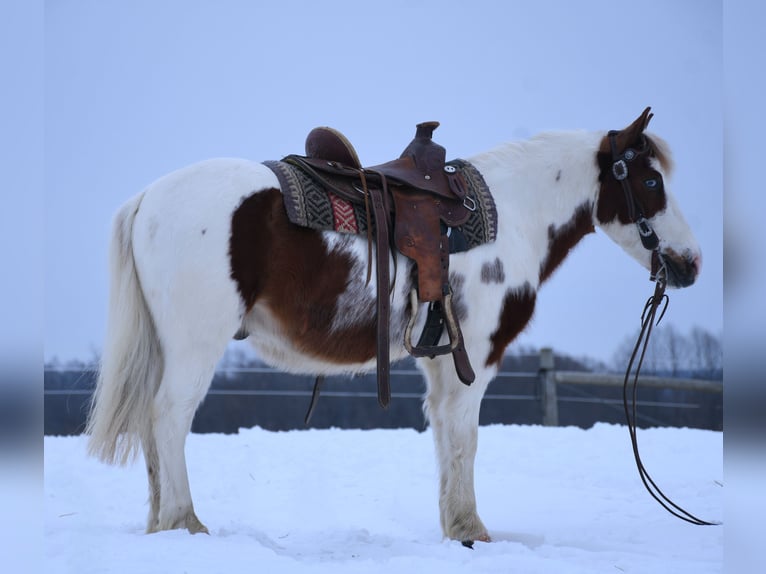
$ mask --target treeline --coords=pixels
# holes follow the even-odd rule
[[[700,327],[695,327],[685,334],[671,324],[654,327],[649,346],[642,368],[642,373],[717,380],[722,378],[723,368],[723,354],[721,338]],[[611,360],[607,362],[587,356],[574,357],[554,350],[556,369],[597,372],[623,372],[627,365],[638,335],[637,329],[634,334],[626,335],[613,353]],[[247,342],[232,342],[217,366],[219,373],[245,368],[269,367],[255,353]],[[540,349],[533,346],[511,345],[504,358],[501,371],[534,372],[539,368],[538,360]],[[45,363],[45,371],[95,371],[99,358],[95,351],[90,360],[73,360],[62,362],[55,358]]]
[[[643,374],[653,374],[677,377],[687,377],[717,380],[722,378],[723,370],[723,347],[721,338],[700,327],[694,327],[687,333],[683,333],[672,324],[656,326],[652,332],[648,348],[642,367]],[[639,333],[639,329],[631,336],[626,336],[613,355],[612,366],[615,370],[625,369],[633,350]]]

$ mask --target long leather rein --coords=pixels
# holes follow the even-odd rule
[[[630,220],[637,226],[642,244],[646,249],[652,252],[650,279],[655,282],[654,294],[646,301],[641,318],[641,330],[628,363],[623,384],[623,404],[636,465],[643,484],[652,497],[667,511],[678,518],[695,525],[717,525],[721,523],[705,521],[693,515],[670,500],[655,483],[644,466],[639,452],[637,433],[637,394],[639,373],[647,350],[653,327],[659,323],[667,310],[669,298],[665,291],[667,284],[667,271],[664,259],[659,249],[659,238],[645,216],[628,180],[628,163],[646,151],[646,149],[637,151],[629,148],[621,154],[617,153],[616,138],[617,132],[610,131],[608,135],[612,154],[612,174],[621,184],[627,205]],[[631,371],[635,362],[636,366],[631,383]],[[661,305],[663,310],[656,317]]]

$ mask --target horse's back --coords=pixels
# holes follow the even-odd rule
[[[279,188],[279,183],[272,171],[262,164],[248,160],[233,158],[217,158],[203,161],[181,168],[158,179],[149,185],[146,189],[139,216],[153,215],[164,219],[172,213],[176,216],[168,219],[179,225],[195,224],[195,218],[201,222],[209,221],[211,217],[230,217],[231,213],[244,198],[253,193],[268,188]]]

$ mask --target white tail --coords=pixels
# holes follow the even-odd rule
[[[110,287],[107,333],[95,392],[93,398],[86,430],[90,437],[88,448],[89,453],[108,463],[125,464],[136,456],[141,442],[147,438],[151,438],[153,402],[163,371],[162,351],[153,321],[141,288],[134,261],[132,235],[133,223],[143,197],[143,193],[129,200],[120,210],[114,220],[109,253]]]

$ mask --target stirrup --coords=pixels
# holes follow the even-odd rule
[[[412,344],[412,334],[419,312],[419,303],[417,293],[417,289],[413,287],[410,292],[410,300],[412,312],[405,331],[404,340],[404,344],[407,351],[414,357],[427,357],[432,358],[454,352],[460,344],[460,338],[459,330],[452,306],[451,292],[444,296],[442,307],[445,314],[445,320],[450,340],[449,344],[429,346],[423,345],[421,346]]]
[[[415,357],[428,357],[432,359],[438,355],[452,354],[456,373],[460,381],[466,385],[470,385],[475,379],[475,374],[471,366],[469,358],[465,348],[461,331],[452,307],[451,293],[446,294],[442,302],[442,307],[445,314],[444,321],[447,325],[450,344],[446,345],[412,345],[412,332],[419,308],[416,291],[413,287],[411,293],[412,315],[405,331],[405,346],[410,354]],[[435,337],[434,342],[439,340]],[[425,336],[421,336],[422,341]]]

